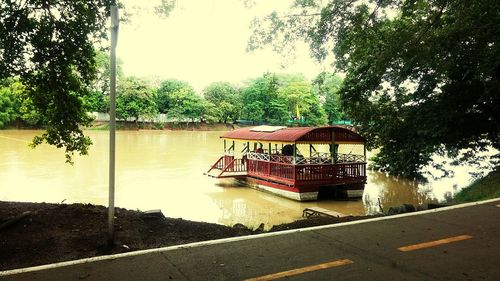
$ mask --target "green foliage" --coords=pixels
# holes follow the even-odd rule
[[[243,118],[254,122],[262,122],[264,114],[264,108],[263,103],[257,100],[253,100],[255,101],[249,101],[244,103],[244,105],[242,109],[242,114]]]
[[[325,113],[320,105],[319,98],[312,90],[311,84],[302,75],[296,74],[274,74],[266,73],[263,76],[250,81],[247,86],[242,91],[242,104],[243,102],[242,114],[243,118],[260,123],[278,124],[283,125],[292,117],[296,116],[298,107],[301,116],[305,118],[308,125],[321,125],[327,122]]]
[[[431,156],[435,153],[456,158],[463,148],[478,152],[486,150],[490,146],[500,149],[500,33],[497,28],[500,24],[500,2],[495,0],[461,1],[351,1],[331,0],[323,5],[318,1],[301,1],[285,15],[272,14],[254,24],[254,32],[248,46],[251,50],[271,43],[275,50],[288,52],[295,40],[304,39],[309,43],[313,56],[320,61],[327,58],[333,48],[336,69],[347,74],[338,92],[344,112],[359,126],[361,134],[367,137],[369,148],[381,148],[374,164],[380,169],[398,175],[409,177],[419,177],[423,167],[431,163]],[[469,153],[466,160],[477,160],[477,153]]]
[[[83,98],[83,103],[86,111],[91,112],[109,112],[109,93],[110,87],[109,83],[110,79],[110,58],[108,53],[102,51],[96,50],[95,55],[96,77],[92,83],[90,91]],[[122,67],[122,61],[117,58],[116,68],[116,72],[117,80],[120,80],[123,76]]]
[[[5,79],[0,85],[0,114],[3,121],[0,121],[0,127],[7,125],[19,119],[31,126],[38,126],[42,124],[42,118],[34,106],[31,100],[27,95],[26,87],[17,79]]]
[[[305,98],[305,100],[309,105],[308,110],[302,115],[306,117],[305,118],[306,124],[310,126],[316,126],[327,125],[328,123],[328,119],[324,109],[320,104],[317,96],[315,95],[310,95]]]
[[[165,123],[161,122],[154,122],[152,128],[155,130],[163,130],[165,127]]]
[[[110,88],[109,84],[110,80],[110,58],[109,53],[97,50],[95,52],[95,65],[97,70],[96,77],[93,82],[91,87],[94,92],[100,92],[102,95],[109,96],[109,92]],[[123,77],[122,65],[123,63],[121,59],[117,58],[116,65],[116,74],[118,80]]]
[[[470,202],[489,199],[496,198],[500,197],[500,169],[496,169],[489,173],[487,176],[476,181],[456,194],[453,199],[454,203],[459,203]]]
[[[34,106],[30,98],[28,97],[23,97],[20,101],[19,114],[21,115],[21,119],[26,122],[29,126],[39,127],[43,125],[43,118]]]
[[[313,81],[313,87],[315,92],[324,100],[323,107],[328,117],[328,123],[332,124],[346,118],[342,108],[339,92],[343,79],[337,75],[325,72],[321,72]]]
[[[278,82],[275,74],[266,73],[263,76],[250,81],[247,87],[242,89],[241,97],[243,106],[242,111],[243,118],[256,122],[261,122],[273,124],[284,124],[288,118],[286,113],[281,105],[283,103],[279,101],[278,92]]]
[[[154,11],[159,17],[164,19],[167,18],[174,9],[176,5],[177,0],[160,0],[160,4],[155,7],[154,10]]]
[[[91,121],[82,106],[82,97],[87,95],[96,73],[94,53],[94,44],[106,36],[106,28],[109,0],[95,0],[91,2],[79,0],[43,1],[27,0],[25,1],[1,1],[0,6],[0,79],[18,77],[26,88],[26,97],[33,108],[41,117],[46,129],[45,133],[35,138],[32,144],[35,146],[43,142],[65,148],[68,163],[74,153],[86,154],[91,140],[84,136],[81,126],[88,125]]]
[[[323,125],[327,123],[326,115],[324,110],[320,105],[319,97],[313,92],[311,84],[302,74],[290,74],[282,75],[284,74],[278,76],[279,85],[278,94],[279,100],[283,101],[286,105],[285,109],[288,114],[293,116],[299,114],[299,117],[305,118],[306,124],[314,126],[319,125]],[[298,107],[299,112],[296,112]]]
[[[221,122],[225,123],[229,120],[235,121],[239,116],[239,109],[240,105],[238,89],[234,86],[227,82],[215,82],[206,87],[203,91],[203,95],[206,100],[214,105],[212,113],[213,117],[217,118]]]
[[[178,120],[189,119],[194,122],[196,120],[202,121],[207,113],[207,104],[204,99],[189,88],[182,88],[182,89],[172,92],[169,97],[170,101],[169,102],[171,106],[167,114],[169,117],[174,118]]]
[[[104,95],[100,92],[97,91],[93,91],[83,98],[83,105],[86,111],[89,112],[108,112],[109,104],[109,97]]]
[[[180,120],[189,119],[192,121],[198,120],[203,121],[210,117],[212,108],[209,103],[195,92],[193,88],[186,82],[174,79],[170,79],[162,82],[158,90],[157,89],[156,102],[157,106],[160,113],[166,113],[168,117]]]
[[[116,115],[118,119],[134,118],[136,123],[140,118],[151,119],[157,114],[157,107],[155,101],[155,91],[149,86],[147,81],[134,77],[126,77],[126,78],[119,80],[117,84],[116,109]]]
[[[172,99],[171,95],[175,92],[184,89],[189,92],[195,94],[194,89],[186,82],[175,79],[168,79],[161,83],[156,95],[156,102],[158,109],[159,113],[167,113],[173,107],[172,103]]]
[[[0,128],[3,128],[11,122],[12,122],[18,117],[17,102],[16,103],[17,98],[12,88],[8,85],[0,85]]]

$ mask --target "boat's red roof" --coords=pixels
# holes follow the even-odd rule
[[[232,139],[257,141],[272,142],[298,142],[321,143],[330,143],[332,140],[332,134],[335,139],[335,142],[341,142],[364,143],[365,139],[358,134],[348,129],[337,126],[329,126],[327,127],[283,127],[273,131],[261,131],[257,129],[259,127],[248,127],[235,130],[228,132],[221,136],[221,138]]]

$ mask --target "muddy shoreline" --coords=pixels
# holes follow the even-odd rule
[[[107,209],[103,206],[88,204],[60,204],[12,202],[0,201],[0,259],[0,270],[5,270],[111,254],[191,243],[195,242],[263,233],[261,229],[251,230],[239,224],[232,227],[209,223],[191,221],[182,219],[148,215],[142,212],[116,208],[115,231],[115,244],[112,248],[107,247]],[[342,218],[316,217],[273,226],[269,231],[270,232],[343,222],[368,218],[371,216],[359,216]]]

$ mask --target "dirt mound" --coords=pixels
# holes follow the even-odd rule
[[[50,263],[129,251],[189,243],[199,241],[252,234],[252,231],[245,229],[235,229],[221,225],[170,218],[148,218],[141,212],[116,208],[115,230],[116,244],[111,250],[106,247],[107,215],[106,207],[87,204],[57,204],[4,202],[0,202],[0,225],[7,225],[0,229],[0,270],[10,269]],[[18,216],[24,216],[16,221]]]
[[[252,230],[239,224],[232,227],[209,223],[191,221],[147,214],[138,211],[116,208],[115,231],[115,247],[108,248],[106,244],[107,218],[107,209],[103,206],[99,206],[88,204],[58,204],[7,202],[0,201],[0,270],[19,268],[109,254],[176,245],[208,240],[262,233],[262,229]],[[275,226],[269,231],[276,231],[343,222],[365,218],[361,217],[329,218],[325,216],[312,218]]]

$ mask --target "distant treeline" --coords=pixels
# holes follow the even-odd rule
[[[335,122],[344,118],[337,93],[342,80],[338,75],[327,73],[321,73],[312,81],[308,81],[302,74],[284,74],[266,73],[261,76],[247,81],[241,88],[226,82],[214,82],[198,94],[189,83],[175,79],[163,80],[155,86],[151,81],[131,76],[119,75],[117,84],[116,113],[118,119],[136,122],[140,120],[150,120],[160,122],[156,117],[160,114],[171,120],[182,120],[194,122],[211,122],[228,123],[241,119],[260,124],[286,124],[292,122],[300,122],[305,125],[322,125]],[[31,100],[24,95],[26,90],[22,83],[15,79],[7,79],[0,84],[0,128],[21,122],[30,126],[43,127],[43,117],[33,108]],[[96,82],[93,90],[81,100],[86,112],[109,112],[109,89],[105,73]]]

